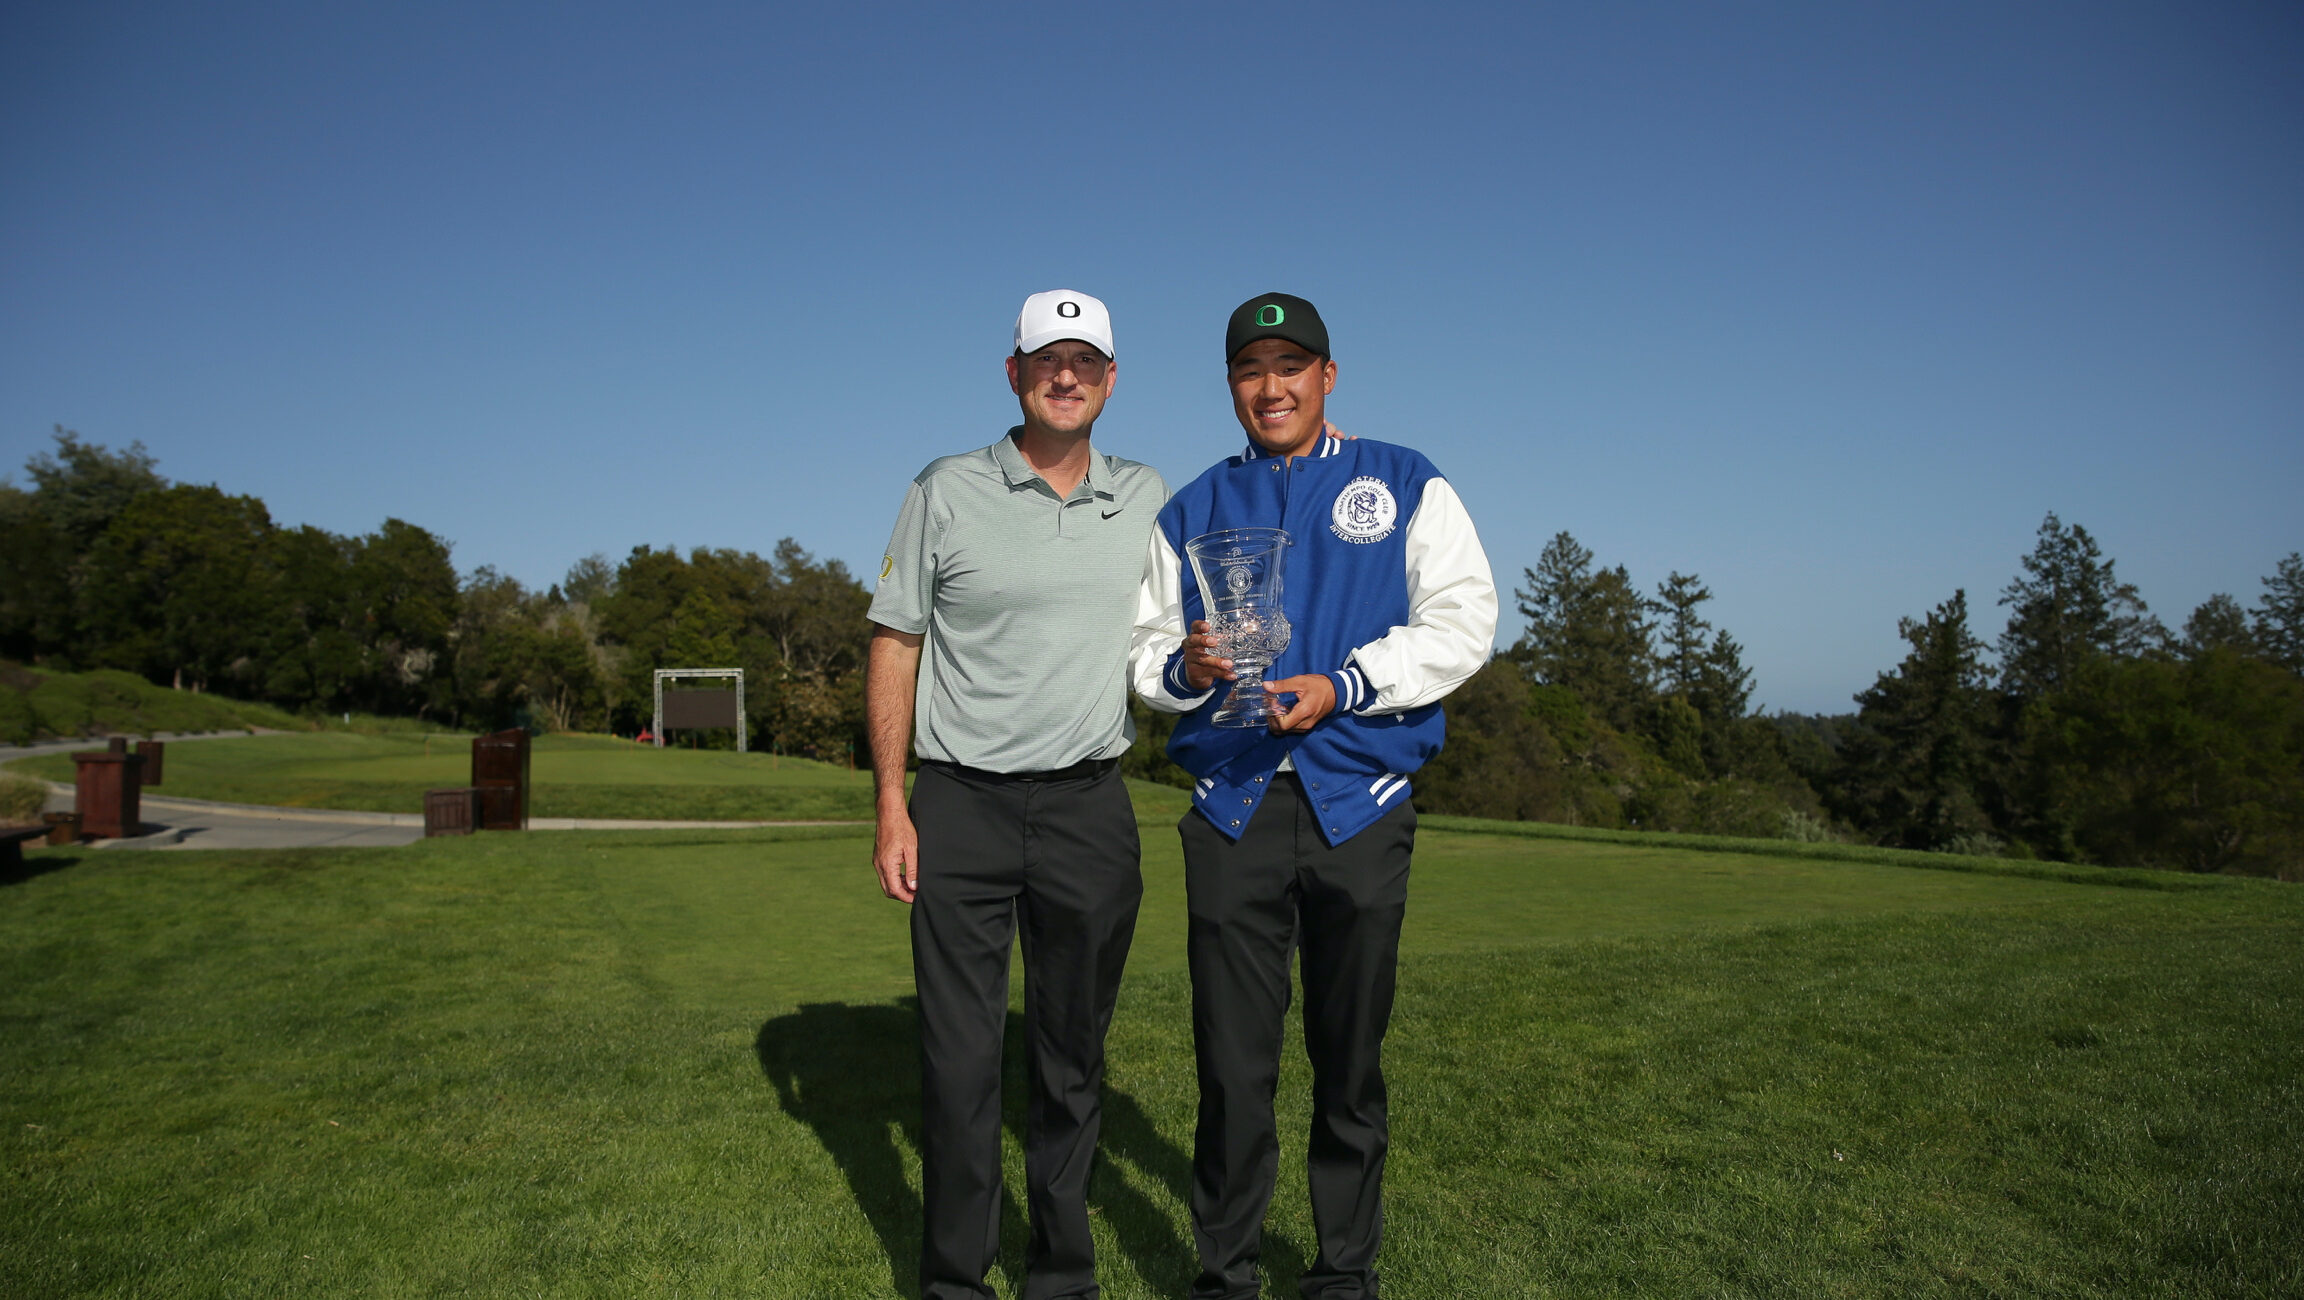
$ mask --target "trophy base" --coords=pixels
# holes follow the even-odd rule
[[[1209,721],[1214,727],[1236,729],[1265,728],[1275,715],[1271,697],[1263,690],[1261,674],[1253,678],[1242,676]]]
[[[1227,708],[1221,709],[1210,718],[1210,724],[1218,728],[1253,729],[1266,728],[1274,714],[1268,706],[1262,709],[1253,711],[1245,709],[1237,710]]]

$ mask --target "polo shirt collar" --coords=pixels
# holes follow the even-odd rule
[[[992,447],[994,459],[1010,486],[1028,486],[1040,478],[1022,456],[1017,440],[1023,426],[1015,426]]]
[[[1045,481],[1023,457],[1018,442],[1023,426],[1013,426],[992,448],[993,456],[1007,483],[1012,487],[1047,486]],[[1100,474],[1105,468],[1103,455],[1092,447],[1082,485],[1092,496],[1110,499],[1111,493],[1100,486]]]

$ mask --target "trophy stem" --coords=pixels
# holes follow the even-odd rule
[[[1262,688],[1264,669],[1260,668],[1242,668],[1219,710],[1211,720],[1214,726],[1232,728],[1266,727],[1272,716],[1270,698]]]

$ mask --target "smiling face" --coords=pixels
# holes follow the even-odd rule
[[[1324,432],[1324,397],[1333,391],[1337,372],[1335,361],[1318,357],[1287,339],[1267,338],[1248,344],[1230,361],[1228,369],[1236,417],[1255,444],[1274,455],[1291,456],[1310,451]]]
[[[1028,430],[1070,436],[1086,436],[1114,389],[1117,365],[1093,345],[1077,340],[1059,340],[1029,354],[1009,357],[1007,367],[1012,389],[1018,396]]]

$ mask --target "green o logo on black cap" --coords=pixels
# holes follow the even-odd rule
[[[1261,327],[1273,327],[1284,323],[1286,318],[1284,310],[1277,303],[1268,303],[1259,308],[1255,317],[1256,324]]]

